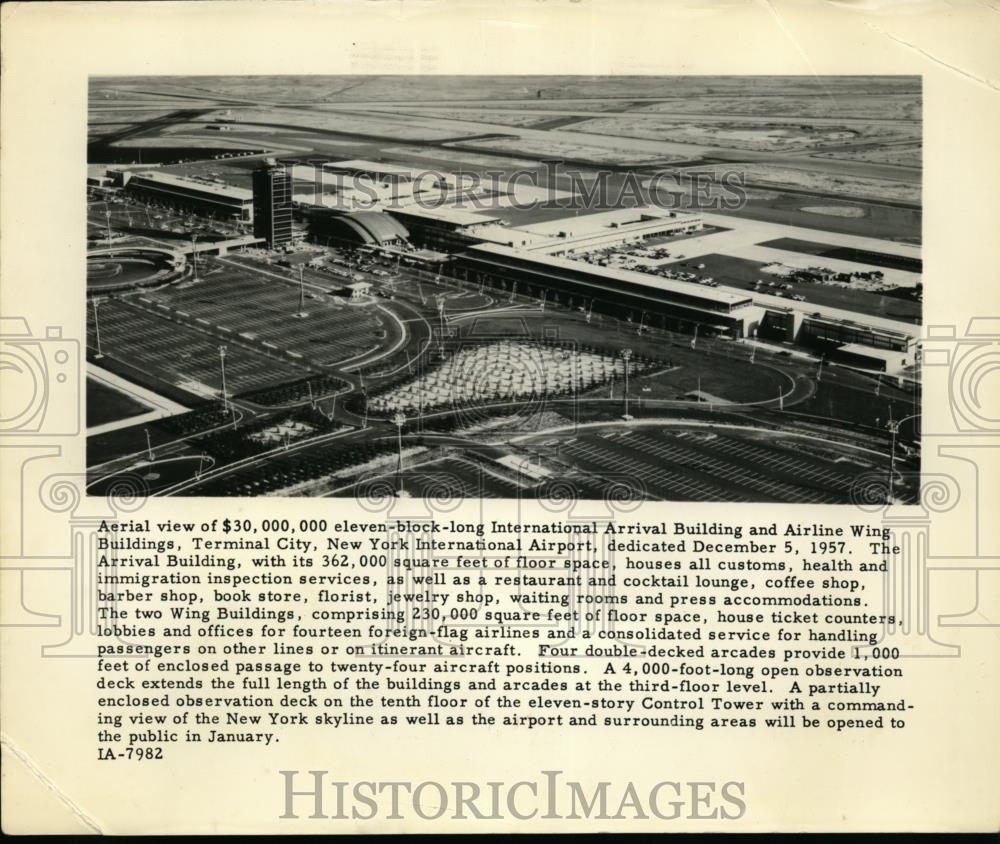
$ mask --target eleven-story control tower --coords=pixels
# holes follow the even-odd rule
[[[290,170],[273,159],[267,159],[264,165],[254,171],[252,183],[253,201],[253,222],[254,236],[265,239],[269,248],[274,248],[290,241],[292,237],[292,179]]]

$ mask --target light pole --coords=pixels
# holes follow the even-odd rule
[[[198,280],[198,272],[197,249],[197,233],[193,232],[191,236],[192,248],[193,281],[195,284]]]
[[[98,312],[99,299],[96,297],[92,300],[94,317],[97,352],[95,358],[98,359],[104,358],[101,347]]]
[[[223,413],[227,411],[229,406],[227,397],[225,373],[225,359],[227,346],[221,344],[218,348],[220,357],[221,377],[221,385],[223,405]]]
[[[405,492],[403,488],[402,469],[402,444],[401,433],[403,424],[406,422],[406,417],[400,410],[393,416],[393,421],[397,427],[398,455],[397,474],[398,482],[397,497],[405,497]]]
[[[890,417],[887,426],[891,435],[891,440],[888,483],[887,503],[894,503],[895,454],[896,444],[896,439],[900,425],[892,419],[891,412],[891,403],[890,405]]]
[[[889,409],[889,418],[886,426],[891,434],[891,448],[889,465],[888,504],[895,503],[894,491],[895,483],[895,461],[897,436],[902,425],[912,419],[918,418],[921,414],[917,413],[904,417],[897,421],[893,419],[892,412],[892,406],[890,402]]]
[[[629,381],[629,362],[632,355],[632,351],[629,347],[621,350],[620,354],[624,362],[624,413],[622,418],[627,421],[633,418],[629,413],[629,408],[628,404],[629,396],[628,379]]]
[[[303,318],[309,315],[305,312],[304,291],[304,283],[303,268],[301,264],[299,266],[299,309],[296,317]]]

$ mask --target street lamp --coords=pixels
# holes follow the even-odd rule
[[[100,301],[96,296],[92,301],[94,317],[97,352],[95,358],[100,359],[104,357],[101,349],[101,343],[99,327],[98,308]]]
[[[627,421],[633,418],[629,413],[628,401],[629,397],[628,381],[629,377],[629,362],[633,352],[629,347],[621,350],[620,354],[624,362],[624,413],[622,418]]]
[[[305,312],[304,291],[304,285],[303,268],[301,264],[299,266],[299,309],[296,317],[303,318],[309,315]]]
[[[895,465],[896,440],[900,424],[893,420],[891,414],[891,403],[890,406],[890,417],[887,426],[891,435],[891,440],[888,483],[887,498],[887,503],[894,503]]]
[[[402,458],[401,453],[402,448],[401,437],[401,430],[406,421],[405,415],[400,411],[394,415],[393,420],[397,427],[398,445],[398,459],[397,472],[401,471],[401,462]]]
[[[198,236],[196,232],[192,232],[191,236],[192,250],[193,278],[193,282],[197,283],[198,279],[197,243]]]
[[[397,427],[398,455],[397,473],[398,483],[397,497],[405,497],[405,492],[403,488],[402,469],[402,441],[401,436],[402,426],[406,423],[406,418],[402,411],[398,411],[393,417],[393,421]]]
[[[227,411],[229,406],[227,397],[225,373],[225,359],[227,347],[221,344],[218,348],[220,357],[221,377],[221,385],[223,405],[223,413]]]

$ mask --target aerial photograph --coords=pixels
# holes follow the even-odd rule
[[[365,502],[389,497],[526,499],[558,506],[574,500],[879,504],[917,502],[920,489],[922,84],[916,76],[405,76],[93,77],[89,87],[87,157],[87,481],[89,495],[353,497]]]

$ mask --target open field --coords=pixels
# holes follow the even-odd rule
[[[86,409],[87,413],[86,424],[89,429],[109,422],[121,420],[140,415],[150,410],[150,408],[122,392],[92,378],[87,378],[86,385]]]
[[[677,99],[701,96],[740,98],[747,94],[747,80],[741,77],[721,76],[658,77],[654,76],[541,76],[533,75],[489,76],[447,76],[393,75],[336,77],[287,75],[283,76],[235,76],[94,78],[89,91],[93,103],[180,97],[237,102],[312,103],[310,104],[413,101],[446,103],[481,100],[485,106],[502,100],[535,101],[578,99],[585,101],[612,99],[631,101]],[[752,78],[752,93],[757,96],[808,97],[825,100],[851,96],[917,95],[921,92],[918,77],[849,77],[772,76]]]
[[[921,101],[919,91],[888,95],[850,94],[842,95],[835,90],[810,96],[784,95],[735,97],[726,95],[700,96],[667,99],[640,107],[642,111],[700,115],[753,115],[763,117],[784,116],[892,120],[919,122],[921,118]]]
[[[744,207],[735,212],[718,208],[717,216],[753,220],[812,229],[819,231],[882,239],[904,243],[920,244],[922,213],[920,209],[896,207],[875,202],[867,203],[852,200],[842,202],[843,207],[862,209],[864,215],[836,216],[815,214],[802,209],[816,205],[807,197],[784,193],[775,199],[758,200],[751,196]],[[824,199],[822,204],[827,207],[832,204],[829,199]]]
[[[850,143],[914,136],[914,130],[905,123],[899,126],[845,121],[840,125],[819,122],[811,123],[805,118],[795,123],[759,121],[721,120],[699,122],[695,119],[680,121],[675,118],[651,119],[647,113],[641,116],[621,115],[591,119],[573,125],[575,130],[613,135],[746,150],[783,151],[813,150]]]
[[[674,153],[642,150],[628,144],[597,145],[574,139],[562,140],[556,135],[549,139],[523,138],[518,136],[493,138],[481,140],[467,140],[451,145],[459,156],[466,149],[494,150],[515,154],[531,153],[540,157],[565,158],[572,160],[583,160],[600,164],[648,164],[654,162],[684,161],[687,155],[679,152]]]
[[[814,153],[816,157],[891,164],[918,168],[922,166],[923,154],[921,144],[891,144],[877,145],[869,146],[860,146],[854,149],[849,148],[833,151],[826,151]]]
[[[816,194],[842,195],[911,203],[919,203],[921,194],[921,184],[868,177],[829,174],[810,170],[807,161],[801,165],[789,166],[754,163],[741,166],[740,171],[748,184],[755,185],[787,187]],[[718,169],[719,175],[733,168]]]

